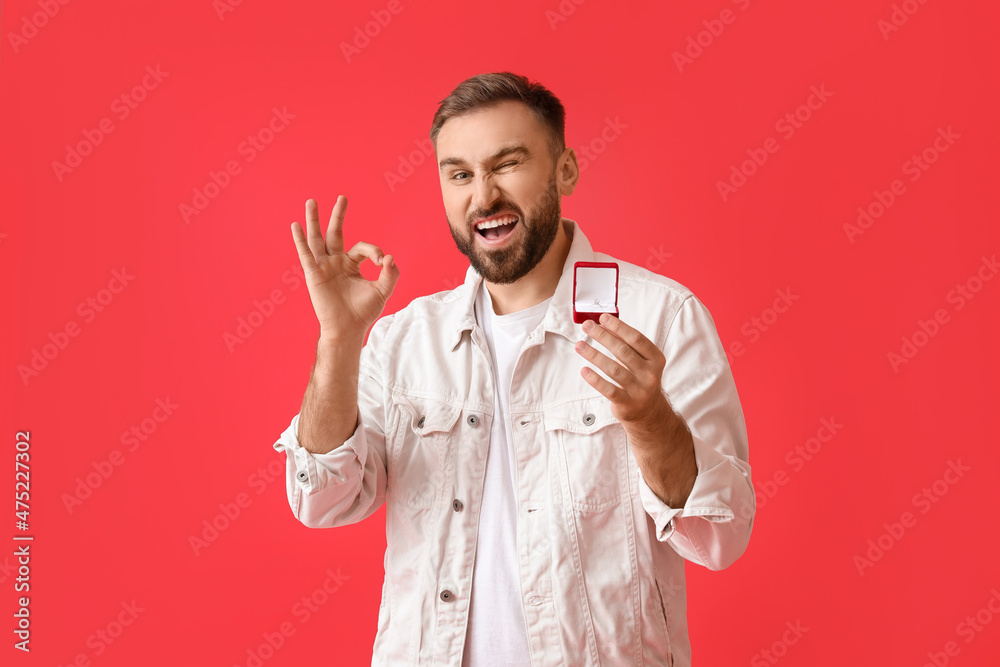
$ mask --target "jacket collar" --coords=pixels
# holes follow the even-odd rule
[[[561,334],[573,342],[586,339],[586,335],[580,326],[573,322],[572,313],[573,267],[576,261],[595,261],[595,254],[590,243],[576,222],[562,217],[563,230],[570,239],[570,248],[557,286],[540,327],[541,331]],[[464,332],[472,330],[476,324],[475,315],[475,298],[482,287],[483,277],[470,265],[467,271],[464,283],[453,291],[451,300],[454,306],[445,316],[444,330],[450,332],[451,350],[455,349],[461,340]]]

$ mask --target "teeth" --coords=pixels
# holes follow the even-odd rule
[[[517,216],[504,216],[504,217],[481,223],[475,227],[479,230],[483,230],[509,224],[517,220]]]

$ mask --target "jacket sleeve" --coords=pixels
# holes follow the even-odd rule
[[[287,428],[273,445],[274,449],[286,453],[286,487],[289,504],[295,518],[308,527],[325,528],[357,523],[376,512],[385,501],[387,481],[386,439],[385,435],[388,392],[381,359],[382,342],[393,316],[387,316],[373,324],[367,343],[362,349],[359,368],[358,395],[359,418],[354,432],[344,443],[324,454],[315,454],[302,447],[298,439],[298,425],[300,414],[296,414]]]
[[[653,520],[657,541],[670,545],[681,557],[714,570],[721,570],[735,562],[745,551],[750,537],[755,511],[755,498],[748,459],[748,446],[745,420],[730,367],[710,313],[694,295],[685,298],[667,329],[661,348],[666,358],[662,387],[675,411],[684,418],[692,434],[698,471],[692,490],[683,508],[671,508],[657,497],[640,474],[640,496],[644,507]]]

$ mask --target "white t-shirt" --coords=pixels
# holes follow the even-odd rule
[[[463,667],[505,666],[520,667],[530,664],[526,624],[523,611],[517,561],[515,480],[508,401],[514,365],[527,336],[539,325],[552,298],[526,309],[505,315],[496,315],[484,281],[476,300],[476,317],[485,335],[491,355],[495,385],[495,410],[485,475],[484,490],[478,533],[477,552],[474,567],[469,620],[463,657]]]

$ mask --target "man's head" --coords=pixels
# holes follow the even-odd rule
[[[562,231],[560,197],[572,193],[579,175],[575,153],[564,145],[565,112],[560,101],[545,88],[518,75],[506,72],[479,75],[462,82],[443,102],[435,114],[430,135],[437,155],[442,193],[450,229],[459,250],[468,257],[474,269],[492,283],[511,284],[529,273],[544,257]],[[505,224],[490,232],[477,229],[483,220],[498,219]]]

